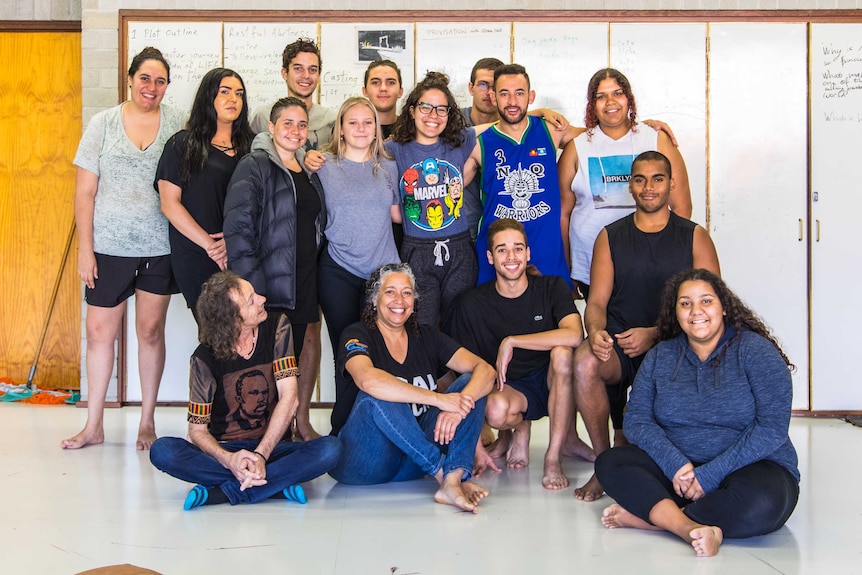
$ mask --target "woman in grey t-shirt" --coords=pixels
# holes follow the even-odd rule
[[[170,295],[177,291],[171,272],[167,221],[160,211],[159,199],[152,186],[157,164],[166,140],[182,127],[183,113],[161,104],[170,79],[169,65],[158,49],[146,48],[133,58],[128,74],[130,100],[93,116],[83,135],[74,162],[78,168],[75,198],[75,212],[79,245],[78,273],[86,286],[87,315],[86,319],[88,404],[87,421],[82,431],[61,443],[62,448],[75,449],[104,442],[103,415],[104,401],[115,361],[114,342],[120,330],[128,297],[136,295],[136,330],[138,338],[140,375],[142,387],[142,412],[136,447],[146,451],[155,440],[154,409],[165,360],[164,330]]]

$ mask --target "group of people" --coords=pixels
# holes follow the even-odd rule
[[[594,502],[606,492],[617,501],[602,513],[605,526],[669,530],[692,544],[698,555],[715,555],[724,536],[743,537],[770,532],[786,522],[798,498],[796,455],[788,436],[792,365],[762,322],[721,281],[717,252],[705,229],[691,222],[691,199],[685,165],[667,125],[637,121],[635,98],[626,76],[610,67],[590,79],[584,128],[575,128],[552,110],[528,110],[535,97],[525,68],[484,57],[470,73],[471,107],[459,111],[445,75],[430,71],[396,109],[403,92],[398,64],[384,59],[368,65],[361,97],[348,98],[336,112],[313,102],[321,71],[320,53],[312,40],[300,39],[284,48],[282,73],[289,95],[249,114],[244,81],[233,70],[214,68],[202,79],[188,118],[160,102],[170,81],[170,66],[158,50],[148,47],[131,61],[128,102],[94,116],[80,141],[75,206],[80,246],[79,273],[86,285],[88,416],[84,430],[61,444],[72,449],[103,442],[102,410],[126,299],[135,293],[143,402],[137,449],[149,449],[154,466],[194,485],[183,507],[279,498],[305,503],[301,483],[327,472],[339,482],[364,485],[434,476],[439,486],[434,500],[474,513],[489,492],[473,479],[492,470],[529,466],[530,422],[548,416],[550,430],[541,483],[552,491],[569,487],[561,459],[570,455],[596,462],[596,474],[574,491],[576,499]],[[153,414],[165,353],[164,326],[169,294],[181,291],[199,326],[200,345],[191,357],[188,440],[155,436]],[[320,309],[336,356],[336,395],[330,436],[321,437],[311,424],[308,410],[320,363]],[[580,412],[592,445],[579,438],[575,415]],[[574,300],[587,300],[582,321]]]

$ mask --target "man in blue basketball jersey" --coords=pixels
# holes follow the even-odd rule
[[[569,126],[564,130],[551,129],[542,118],[528,116],[528,107],[535,99],[535,92],[531,90],[529,77],[523,66],[516,64],[499,66],[495,71],[493,97],[501,120],[481,134],[471,157],[482,166],[481,192],[483,205],[483,214],[476,240],[480,266],[478,284],[493,280],[496,272],[484,256],[488,228],[493,221],[503,218],[511,218],[523,224],[534,250],[532,262],[543,275],[557,275],[570,282],[559,224],[561,213],[559,183],[556,162],[556,150],[570,141],[584,129]]]

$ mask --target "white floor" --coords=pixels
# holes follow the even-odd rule
[[[434,483],[431,479],[372,487],[342,487],[326,476],[305,485],[310,502],[304,506],[275,500],[252,506],[215,506],[184,512],[181,504],[190,486],[154,470],[145,453],[133,450],[139,409],[133,408],[106,411],[106,444],[76,452],[60,450],[58,442],[82,426],[86,412],[76,408],[1,404],[0,409],[0,574],[71,574],[100,566],[130,563],[167,574],[230,574],[241,573],[398,575],[600,573],[793,574],[862,573],[862,430],[838,420],[793,418],[790,434],[799,452],[803,480],[799,505],[787,525],[776,533],[755,539],[725,542],[716,558],[697,559],[688,546],[669,534],[603,528],[598,519],[609,498],[590,504],[574,501],[571,489],[549,493],[540,486],[541,460],[548,428],[540,422],[535,426],[530,470],[506,470],[479,480],[492,491],[475,516],[433,502]],[[158,408],[156,426],[161,435],[185,434],[185,411],[181,408]],[[589,463],[568,459],[564,467],[573,484],[585,481],[592,471]],[[328,410],[313,410],[318,431],[328,429]]]

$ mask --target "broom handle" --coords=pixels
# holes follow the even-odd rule
[[[49,305],[36,352],[33,363],[30,369],[26,388],[31,389],[35,375],[37,365],[46,336],[58,293],[66,263],[74,237],[76,226],[73,218],[64,251],[54,285]]]

